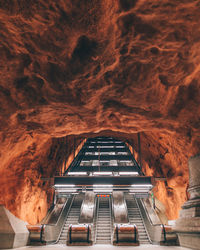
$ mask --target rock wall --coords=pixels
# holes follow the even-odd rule
[[[51,204],[53,199],[53,192],[51,178],[56,175],[62,174],[63,170],[70,164],[76,150],[75,150],[84,138],[77,138],[74,136],[70,136],[62,138],[49,138],[46,136],[38,135],[30,138],[30,136],[25,136],[19,139],[21,140],[15,145],[10,144],[10,148],[4,148],[5,153],[1,157],[3,163],[0,169],[0,187],[1,185],[0,194],[0,204],[4,204],[15,216],[31,224],[36,224],[42,220]],[[9,137],[5,142],[9,146]]]
[[[200,144],[200,97],[199,68],[200,54],[199,46],[200,22],[199,16],[200,6],[199,1],[191,0],[176,1],[164,0],[160,1],[152,0],[47,0],[1,0],[0,5],[0,33],[1,37],[0,54],[0,168],[2,188],[0,202],[5,204],[7,208],[17,216],[33,224],[41,220],[47,210],[49,200],[52,195],[47,183],[41,180],[42,176],[51,176],[62,169],[70,154],[69,139],[71,135],[91,135],[96,132],[108,130],[119,136],[123,133],[124,138],[136,144],[135,133],[142,132],[142,141],[143,167],[147,174],[164,175],[168,180],[158,184],[155,192],[158,198],[166,204],[169,218],[176,218],[181,205],[186,198],[186,188],[188,180],[187,161],[188,157],[199,152]],[[172,205],[176,208],[176,213],[172,213]]]

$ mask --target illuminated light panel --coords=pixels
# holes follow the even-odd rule
[[[138,190],[133,191],[135,190],[129,190],[129,193],[137,193],[135,192],[140,193],[148,193],[148,191],[143,189],[139,190],[141,189],[136,189]]]
[[[83,176],[87,175],[87,172],[68,172],[67,175],[85,175]]]
[[[54,185],[57,189],[57,187],[60,188],[71,188],[76,186],[73,184],[56,184]]]
[[[106,185],[104,184],[95,184],[94,183],[93,188],[111,188],[113,187],[112,183],[110,186],[110,184]]]
[[[112,175],[112,172],[93,172],[93,175]]]
[[[69,190],[65,189],[59,189],[58,192],[62,192],[69,193],[77,192],[77,189],[67,189]]]
[[[119,160],[120,163],[134,163],[130,160]]]
[[[119,172],[119,175],[138,175],[138,172]]]
[[[140,188],[145,187],[143,188],[148,187],[152,187],[152,184],[132,184],[131,187],[136,187]]]
[[[112,141],[99,141],[96,143],[115,143]]]

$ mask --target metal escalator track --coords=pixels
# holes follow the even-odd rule
[[[140,244],[150,244],[150,242],[146,231],[142,217],[136,200],[134,196],[129,194],[125,193],[125,198],[127,206],[128,212],[129,220],[131,224],[135,224],[136,225],[138,229],[139,239]]]
[[[98,199],[97,208],[96,227],[96,244],[110,244],[111,242],[111,212],[110,197],[99,197]]]
[[[70,224],[78,224],[78,223],[80,212],[81,207],[84,196],[81,194],[77,195],[76,195],[73,200],[72,203],[70,210],[67,216],[63,227],[58,241],[58,244],[66,244],[67,238],[68,229]]]

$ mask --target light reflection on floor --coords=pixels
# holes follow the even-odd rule
[[[180,247],[176,246],[167,246],[149,245],[142,245],[134,247],[132,246],[121,246],[105,245],[101,244],[103,245],[84,246],[70,246],[54,244],[53,245],[41,246],[30,246],[18,248],[14,248],[17,250],[60,250],[64,249],[79,250],[80,248],[84,250],[84,249],[97,250],[103,250],[101,249],[108,250],[127,249],[127,250],[131,248],[131,249],[140,250],[150,249],[163,250],[189,250],[189,248]]]

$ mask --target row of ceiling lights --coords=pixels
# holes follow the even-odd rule
[[[106,172],[100,171],[98,172],[68,172],[67,175],[70,176],[102,176],[100,175],[105,176],[134,176],[138,175],[138,172]]]
[[[129,192],[136,193],[148,193],[152,188],[153,187],[152,184],[132,184],[132,185],[125,187],[123,187],[123,189],[128,189]],[[73,184],[55,184],[54,187],[58,192],[72,193],[76,192],[81,189],[83,190],[87,187],[77,186]],[[109,193],[113,191],[113,186],[114,188],[116,187],[111,184],[95,184],[93,185],[86,188],[92,190],[91,189],[96,193]],[[122,188],[121,187],[118,186],[118,188]]]

